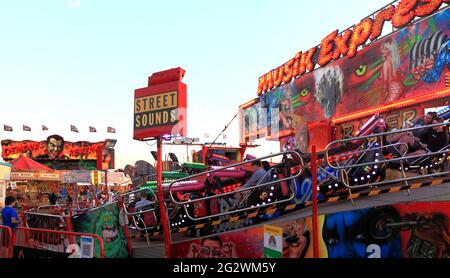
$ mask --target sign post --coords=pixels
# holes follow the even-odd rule
[[[157,181],[158,197],[160,212],[160,220],[164,235],[166,257],[170,259],[170,233],[166,207],[162,182],[162,172],[163,168],[162,153],[162,138],[169,135],[186,136],[186,118],[187,96],[186,97],[187,85],[181,82],[186,70],[180,68],[176,68],[152,74],[149,78],[147,87],[135,90],[134,113],[134,139],[142,141],[157,140]]]

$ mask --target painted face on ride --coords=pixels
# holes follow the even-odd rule
[[[336,68],[325,69],[321,69],[317,70],[315,74],[316,86],[315,97],[317,101],[320,105],[324,111],[324,114],[327,119],[333,116],[336,112],[336,106],[339,102],[341,97],[343,94],[343,74],[340,68],[336,66]]]
[[[399,257],[401,256],[400,245],[400,241],[399,237],[384,244],[372,244],[367,237],[367,223],[364,221],[370,209],[365,209],[363,210],[352,211],[327,215],[324,222],[322,234],[325,243],[327,247],[328,254],[328,258],[378,258]]]
[[[302,258],[304,257],[309,246],[310,240],[310,234],[308,230],[304,219],[283,223],[280,225],[283,229],[283,253],[287,254],[286,256],[290,258]]]
[[[62,151],[63,149],[64,141],[61,139],[58,140],[57,138],[50,138],[47,144],[47,149],[49,158],[52,159],[53,159],[57,158]]]
[[[221,253],[222,245],[221,241],[212,239],[205,239],[202,244],[202,246],[199,255],[200,258],[219,258],[221,257]]]
[[[103,220],[101,226],[101,233],[103,238],[106,243],[110,243],[117,239],[118,233],[117,225],[116,224],[113,220],[113,216],[111,212],[104,212],[106,213],[102,216]]]

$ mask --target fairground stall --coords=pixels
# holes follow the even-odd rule
[[[60,175],[59,171],[53,170],[25,156],[21,156],[9,162],[12,164],[11,173],[11,178],[9,194],[17,198],[19,202],[20,206],[25,206],[45,204],[49,204],[49,197],[52,192],[58,192],[60,188]]]

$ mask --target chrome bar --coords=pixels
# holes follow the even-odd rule
[[[169,194],[171,198],[173,203],[177,205],[184,205],[196,202],[196,201],[207,200],[215,198],[219,198],[221,197],[230,195],[248,190],[248,188],[241,189],[230,192],[206,197],[198,198],[194,200],[189,200],[184,202],[180,202],[174,199],[173,194],[171,188],[174,184],[182,181],[191,179],[196,177],[205,176],[209,177],[209,174],[224,170],[230,168],[246,164],[250,164],[257,161],[278,156],[289,154],[293,154],[297,155],[300,160],[301,169],[298,174],[291,177],[269,182],[251,187],[254,189],[264,186],[281,182],[289,180],[295,178],[299,177],[302,173],[304,168],[304,164],[303,159],[299,153],[295,151],[286,151],[288,152],[283,152],[276,154],[266,156],[252,160],[237,163],[228,165],[227,166],[208,171],[196,174],[183,178],[177,180],[173,182],[169,185]]]
[[[257,208],[263,208],[275,205],[282,203],[289,202],[294,199],[297,193],[297,188],[294,184],[294,188],[293,190],[290,183],[289,186],[291,193],[289,198],[283,199],[275,202],[271,202],[259,204],[239,209],[232,210],[225,212],[220,213],[202,217],[192,217],[189,213],[188,208],[187,210],[188,205],[184,205],[185,212],[189,219],[194,221],[198,221],[208,219],[212,217],[218,217],[233,214],[250,210]],[[226,193],[226,195],[235,194],[239,192],[248,191],[252,191],[252,192],[260,187],[265,186],[269,184],[285,181],[295,180],[300,175],[302,171],[301,171],[296,175],[280,180],[275,181],[262,184],[260,184],[261,182],[271,170],[276,168],[272,168],[267,171],[265,176],[259,181],[257,185],[249,188],[245,188],[238,190],[232,192]],[[250,192],[246,197],[246,198],[241,201],[240,206],[251,194]],[[219,195],[209,196],[214,198],[214,197],[218,198]],[[198,201],[198,199],[195,200]]]

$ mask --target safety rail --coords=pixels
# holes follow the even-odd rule
[[[158,207],[158,200],[157,196],[154,191],[147,188],[141,188],[136,190],[135,190],[122,194],[118,196],[123,200],[122,206],[126,215],[132,218],[135,228],[140,231],[145,231],[155,228],[153,227],[147,228],[145,224],[143,229],[138,225],[139,219],[144,224],[144,219],[143,215],[147,213],[151,213],[156,220],[155,211]],[[139,207],[139,211],[130,212],[129,209],[130,203],[137,203],[137,201],[132,202],[128,201],[130,196],[138,194],[142,192],[150,192],[151,192],[154,201],[150,201],[150,203]]]
[[[30,228],[38,228],[54,230],[58,230],[71,231],[72,227],[70,219],[71,215],[59,215],[44,213],[34,212],[30,211],[26,211],[22,213],[24,218],[23,220],[26,226]]]
[[[378,149],[385,149],[399,145],[406,145],[405,152],[402,154],[397,150],[400,155],[399,157],[389,158],[384,157],[383,153],[379,153],[382,157],[371,162],[357,163],[352,163],[345,165],[340,165],[336,159],[336,164],[331,163],[330,155],[329,152],[332,146],[352,141],[356,139],[360,140],[374,138],[382,138],[386,136],[401,133],[409,132],[426,128],[431,128],[441,126],[449,126],[450,122],[445,123],[440,123],[405,129],[374,134],[358,137],[343,139],[334,141],[328,144],[325,149],[326,162],[332,169],[341,171],[341,179],[344,186],[349,190],[350,194],[352,189],[372,187],[399,182],[404,182],[408,185],[408,181],[423,178],[435,177],[449,174],[450,171],[445,171],[437,173],[414,176],[407,177],[405,172],[409,167],[403,165],[408,163],[408,160],[416,158],[433,158],[442,155],[439,161],[443,161],[443,157],[449,153],[450,149],[449,145],[437,151],[430,151],[424,154],[408,155],[408,145],[405,143],[398,143],[390,144],[370,149],[351,151],[346,152],[340,155],[355,155],[359,153],[364,153]],[[399,170],[402,172],[403,178],[390,180],[386,180],[359,185],[350,185],[347,169],[353,169],[357,167],[362,167],[371,166],[378,167],[383,164],[387,164],[398,161],[400,162]]]
[[[18,227],[13,234],[12,245],[19,250],[24,249],[37,249],[46,252],[45,257],[52,256],[85,257],[89,257],[104,258],[104,244],[102,238],[96,234],[89,234],[66,231],[58,231],[46,229],[41,229],[22,227]],[[92,240],[85,243],[82,240],[91,238]],[[89,254],[91,249],[93,254]]]
[[[11,228],[7,226],[4,226],[0,225],[0,258],[12,258],[13,254],[13,249],[12,245],[13,239],[13,234]]]
[[[216,217],[228,215],[254,209],[255,206],[251,207],[232,209],[228,211],[201,217],[193,217],[189,214],[188,205],[196,202],[214,199],[223,198],[227,196],[246,191],[254,191],[265,186],[272,185],[279,183],[293,180],[297,178],[302,174],[304,167],[303,159],[299,153],[295,151],[288,151],[266,156],[255,159],[228,165],[222,167],[192,175],[177,180],[169,185],[169,194],[172,202],[177,205],[183,206],[188,217],[194,221],[198,221],[208,219],[212,217]],[[299,162],[291,167],[296,166],[301,166],[301,169],[295,175],[277,180],[261,183],[264,179],[263,177],[256,185],[249,188],[245,188],[239,189],[229,192],[208,196],[193,199],[189,197],[189,200],[180,202],[174,199],[172,187],[178,183],[179,184],[183,182],[197,177],[206,176],[205,180],[211,177],[211,174],[231,168],[235,168],[242,165],[251,163],[278,156],[283,156],[284,160],[288,154],[295,155]],[[265,203],[264,202],[256,207],[260,208],[275,205],[281,203],[288,202],[294,199],[297,193],[297,189],[295,185],[293,188],[289,185],[291,193],[289,198],[277,201]],[[273,169],[278,169],[277,165],[266,172],[265,176]]]

